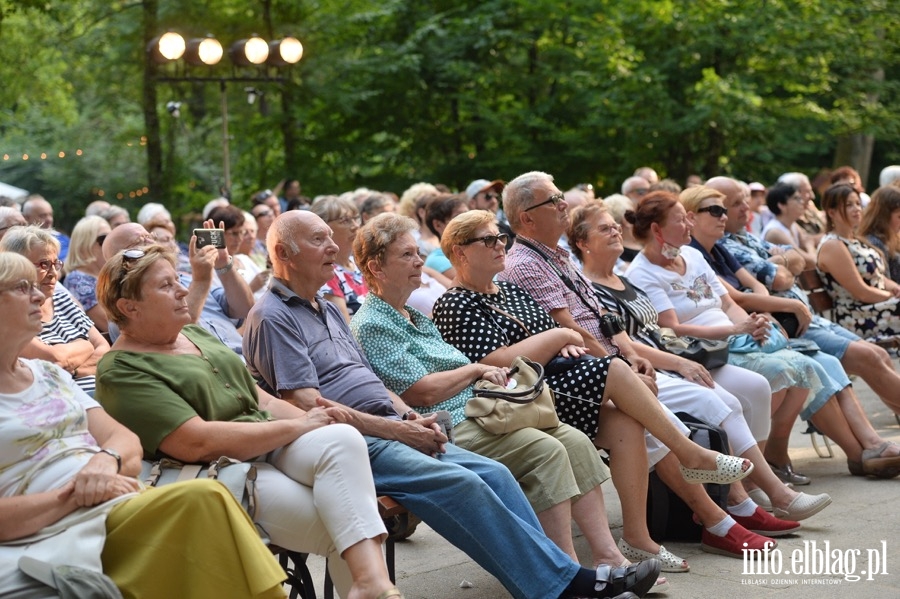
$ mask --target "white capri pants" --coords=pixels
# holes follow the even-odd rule
[[[331,576],[339,595],[345,598],[353,583],[347,564],[340,556],[346,549],[363,540],[373,538],[383,541],[387,531],[379,515],[366,442],[357,430],[346,424],[336,423],[307,432],[295,441],[269,454],[265,462],[257,462],[257,486],[259,498],[255,520],[269,535],[273,543],[293,551],[318,554],[327,557]]]
[[[711,372],[717,385],[712,389],[663,373],[657,373],[658,398],[670,420],[686,435],[689,430],[675,417],[674,412],[686,412],[704,421],[721,427],[725,430],[734,453],[740,455],[767,437],[770,423],[771,391],[765,377],[738,367],[726,365]],[[668,453],[668,449],[652,435],[645,433],[645,442],[650,466],[654,466]],[[731,393],[719,383],[719,376],[733,388],[741,390],[743,401]],[[749,412],[755,419],[752,425],[744,409],[745,403],[750,405]],[[754,426],[765,431],[761,438],[754,433]],[[766,417],[760,418],[764,411]],[[730,371],[723,374],[723,370]]]

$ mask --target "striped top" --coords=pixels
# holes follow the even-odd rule
[[[52,295],[53,315],[50,321],[44,323],[41,331],[37,336],[40,340],[48,345],[65,344],[80,339],[89,340],[89,332],[94,324],[64,286],[57,284]],[[93,395],[95,384],[95,379],[94,375],[79,377],[75,379],[76,384],[88,394]]]

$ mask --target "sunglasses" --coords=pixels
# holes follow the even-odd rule
[[[485,193],[484,196],[487,201],[490,201],[495,199],[499,200],[501,196],[500,194],[496,193]]]
[[[499,234],[497,235],[490,235],[468,240],[462,243],[463,246],[470,245],[479,242],[483,242],[486,248],[494,248],[498,242],[505,246],[508,240],[508,234]]]
[[[51,260],[45,259],[32,263],[43,273],[47,273],[52,269],[59,273],[63,267],[63,262],[59,260]]]
[[[564,194],[562,192],[552,195],[546,200],[530,207],[524,210],[524,212],[527,212],[548,204],[552,203],[554,208],[558,207],[559,203],[565,199]]]
[[[258,219],[266,217],[274,215],[272,214],[274,213],[270,210],[262,210],[255,213],[252,213],[254,217]]]
[[[725,207],[718,205],[711,205],[698,209],[697,212],[698,214],[702,213],[707,212],[715,218],[720,218],[728,213]]]

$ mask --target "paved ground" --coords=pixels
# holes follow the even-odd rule
[[[796,469],[812,477],[814,482],[804,490],[830,493],[834,501],[825,511],[805,522],[801,534],[783,538],[770,562],[769,573],[744,573],[742,560],[707,554],[700,551],[699,544],[666,543],[667,548],[690,561],[691,573],[669,574],[671,589],[665,596],[681,598],[760,597],[811,598],[818,599],[859,597],[893,599],[900,597],[900,515],[898,509],[900,478],[888,481],[868,480],[848,475],[844,453],[835,446],[833,459],[818,458],[807,435],[802,434],[806,424],[797,423],[792,439],[791,455]],[[407,541],[397,544],[397,582],[407,599],[498,599],[510,596],[497,581],[463,554],[424,525],[420,525],[416,533]],[[900,442],[900,429],[892,414],[860,380],[855,386],[872,423],[885,439]],[[786,573],[792,571],[791,556],[815,550],[828,552],[832,574],[813,574],[817,565],[810,559],[805,562],[811,573],[796,575]],[[621,513],[619,501],[610,481],[603,486],[613,534],[617,539],[621,533]],[[309,564],[321,598],[324,560],[311,555]],[[873,569],[867,558],[869,552],[880,554],[884,561],[875,576],[867,573]],[[835,573],[839,564],[845,564],[843,570],[860,574],[860,581],[852,582]],[[580,536],[576,539],[577,552],[589,560],[586,544]],[[779,556],[781,560],[780,575],[774,570]]]

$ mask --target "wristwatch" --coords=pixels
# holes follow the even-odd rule
[[[227,264],[220,268],[215,268],[215,272],[220,275],[224,274],[232,269],[234,264],[234,257],[229,255]]]
[[[116,459],[117,463],[117,473],[121,472],[122,464],[122,458],[120,454],[116,450],[109,448],[101,448],[99,453],[104,453],[109,455]]]

